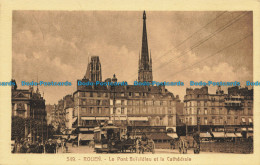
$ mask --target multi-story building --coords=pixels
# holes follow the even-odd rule
[[[237,137],[233,134],[237,132],[237,136],[241,136],[241,134],[246,137],[246,132],[250,132],[253,128],[253,90],[248,90],[248,88],[244,88],[234,87],[228,88],[228,94],[224,94],[224,93],[219,86],[215,94],[208,94],[208,88],[209,87],[205,86],[201,88],[192,89],[188,88],[186,90],[186,94],[184,98],[184,105],[183,114],[179,118],[184,122],[179,125],[185,126],[188,133],[192,133],[195,129],[201,132],[210,132],[214,135],[214,131],[216,136],[228,136],[226,135]],[[247,136],[251,134],[248,133]]]
[[[47,123],[46,118],[45,101],[41,95],[39,91],[38,86],[36,91],[34,91],[33,87],[29,87],[29,89],[17,89],[17,85],[13,86],[12,87],[12,115],[13,119],[12,124],[12,138],[21,138],[21,133],[23,137],[24,138],[28,138],[33,141],[39,140],[39,138],[43,139],[47,138],[42,136],[46,133],[46,129]],[[24,126],[24,127],[20,125],[14,125],[17,124],[18,120],[23,122]],[[11,80],[15,83],[16,84],[15,80]],[[24,130],[23,133],[19,131]],[[19,129],[21,130],[16,130]]]
[[[46,115],[47,113],[46,117],[47,121],[47,125],[50,125],[51,124],[53,119],[52,120],[53,115],[52,114],[54,107],[54,105],[48,104],[46,106]]]
[[[176,138],[176,104],[179,103],[179,98],[167,90],[163,85],[159,86],[121,85],[113,86],[109,85],[105,86],[95,85],[79,85],[83,83],[101,81],[101,62],[97,56],[93,56],[87,68],[86,74],[82,80],[78,80],[77,85],[77,90],[73,93],[74,103],[74,111],[73,118],[77,118],[77,125],[74,125],[85,131],[91,131],[96,126],[103,122],[110,120],[116,125],[126,129],[129,128],[133,128],[131,134],[138,132],[137,134],[144,132],[148,134],[156,134],[158,130],[166,135],[163,136],[169,138],[165,133],[173,133]],[[146,26],[146,14],[144,11],[143,16],[143,25],[142,48],[142,53],[139,62],[138,80],[141,82],[153,82],[152,71],[152,60],[148,55],[148,48]],[[106,79],[106,82],[118,82],[116,77],[114,74],[113,78]],[[160,127],[160,129],[150,129],[152,127]],[[90,71],[96,69],[96,70],[91,72]]]

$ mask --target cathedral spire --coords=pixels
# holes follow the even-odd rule
[[[138,80],[142,82],[146,81],[149,82],[153,81],[152,80],[152,77],[151,60],[149,60],[149,53],[147,36],[146,21],[146,13],[144,10],[143,15],[143,27],[142,40],[141,57],[141,59],[139,56],[139,63]]]
[[[141,64],[142,64],[144,69],[149,69],[149,65],[148,67],[149,64],[148,61],[149,63],[148,47],[147,35],[146,24],[146,14],[144,10],[143,15],[143,27],[142,42],[141,60]]]

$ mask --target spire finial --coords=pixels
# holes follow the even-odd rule
[[[143,16],[144,21],[146,18],[146,13],[144,9]]]

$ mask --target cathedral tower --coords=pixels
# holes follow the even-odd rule
[[[85,79],[89,79],[89,81],[94,82],[98,81],[102,81],[101,65],[100,61],[98,56],[93,56],[92,55],[91,60],[88,64],[87,70],[85,75],[84,78]]]
[[[138,77],[138,81],[141,82],[151,82],[153,81],[152,70],[152,64],[151,51],[150,54],[150,58],[149,60],[148,43],[147,38],[146,21],[146,14],[144,10],[143,15],[143,28],[142,41],[141,58],[139,53],[139,64]]]

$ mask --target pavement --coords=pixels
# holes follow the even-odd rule
[[[72,147],[72,146],[69,142],[68,147],[68,152],[66,153],[83,153],[96,154],[96,152],[94,152],[94,148],[87,146],[81,146],[77,147],[77,146]],[[180,154],[178,150],[179,149],[172,149],[174,150],[168,149],[155,149],[155,154]],[[188,149],[187,154],[194,154],[193,149]],[[200,154],[211,154],[214,152],[200,152]],[[119,153],[122,154],[136,154],[134,153],[126,152],[128,153]],[[153,154],[150,152],[146,152],[143,154]],[[216,154],[224,154],[222,153],[213,153]],[[104,154],[108,154],[106,153],[101,153]],[[61,153],[60,151],[59,153]]]

